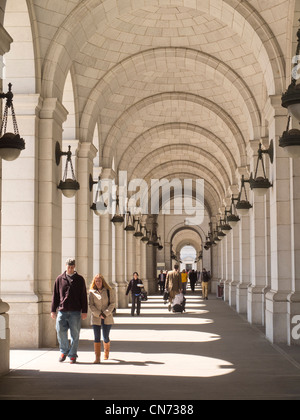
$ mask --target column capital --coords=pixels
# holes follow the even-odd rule
[[[276,117],[282,117],[287,116],[287,111],[286,109],[282,107],[281,96],[282,95],[271,95],[273,96],[269,96],[268,100],[266,102],[263,112],[263,114],[266,120],[270,123],[271,120]]]
[[[98,151],[97,149],[92,143],[88,142],[79,142],[78,144],[77,153],[77,157],[80,158],[88,158],[92,160],[96,157]]]
[[[66,120],[68,115],[68,111],[67,110],[57,98],[44,98],[42,107],[40,111],[40,119],[53,119],[60,124],[63,124]]]
[[[101,179],[112,179],[110,180],[116,179],[116,173],[113,169],[109,168],[103,168],[101,174]]]
[[[13,42],[13,40],[12,38],[9,34],[0,23],[0,54],[1,56],[8,52],[9,52],[11,43]]]

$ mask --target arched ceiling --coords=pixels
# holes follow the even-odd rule
[[[285,88],[285,80],[287,40],[280,35],[286,33],[293,5],[287,0],[271,0],[267,2],[232,0],[80,0],[30,0],[31,16],[34,21],[35,37],[42,70],[42,96],[62,98],[66,79],[71,69],[74,90],[77,134],[79,140],[92,142],[96,125],[98,129],[100,164],[110,168],[114,160],[116,170],[128,170],[128,178],[170,178],[175,175],[182,179],[188,175],[204,179],[207,186],[207,202],[211,212],[216,213],[230,186],[237,183],[236,170],[248,164],[247,147],[250,140],[260,139],[264,128],[263,112],[267,96],[281,94]]]

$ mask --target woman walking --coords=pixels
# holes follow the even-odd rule
[[[133,272],[133,278],[130,282],[127,289],[126,296],[128,295],[131,290],[132,294],[132,303],[131,316],[134,316],[135,312],[135,308],[137,308],[137,313],[138,317],[140,315],[141,303],[141,291],[143,287],[143,283],[139,278],[139,276],[137,272]]]
[[[101,274],[97,274],[93,280],[89,294],[89,305],[92,313],[91,322],[94,332],[94,344],[95,356],[96,356],[94,364],[101,364],[101,330],[103,335],[104,347],[104,360],[108,360],[110,349],[110,333],[113,323],[114,325],[113,313],[116,303],[115,294],[114,290],[110,287]]]

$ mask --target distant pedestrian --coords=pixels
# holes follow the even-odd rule
[[[184,268],[181,274],[181,278],[182,284],[183,294],[186,294],[187,289],[188,275],[188,274]]]
[[[101,363],[101,333],[102,331],[104,346],[104,360],[108,360],[109,356],[111,343],[110,338],[110,333],[112,326],[114,323],[113,312],[116,307],[115,291],[110,287],[101,274],[99,274],[94,277],[89,294],[89,305],[92,313],[91,320],[91,325],[93,326],[94,334],[94,342],[95,360],[94,364],[98,364]]]
[[[135,308],[137,312],[137,316],[141,315],[140,314],[141,306],[141,296],[142,288],[144,287],[143,284],[142,280],[139,279],[139,274],[136,272],[133,273],[133,278],[130,282],[127,289],[126,296],[128,295],[131,290],[132,296],[132,303],[131,316],[134,316],[135,312]]]
[[[194,293],[195,291],[195,286],[197,282],[197,272],[194,271],[196,270],[192,270],[189,274],[189,278],[192,292]]]
[[[57,336],[61,354],[58,362],[64,362],[68,356],[70,358],[71,364],[76,363],[81,325],[81,320],[87,319],[88,306],[86,286],[84,278],[75,271],[75,259],[68,259],[66,262],[66,271],[57,278],[55,282],[52,302],[51,315],[52,319],[56,319],[56,324]],[[70,330],[71,343],[69,346],[68,334],[68,330]]]
[[[164,292],[166,279],[166,274],[162,271],[164,270],[161,270],[159,275],[158,276],[158,284],[161,294],[165,293]]]
[[[206,271],[206,270],[204,267],[201,275],[202,287],[202,295],[203,299],[208,300],[208,289],[210,278],[210,273]]]

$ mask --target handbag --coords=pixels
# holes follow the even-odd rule
[[[166,301],[169,299],[169,292],[165,290],[163,296],[163,300]]]
[[[141,292],[141,301],[148,301],[148,294],[144,288]]]

